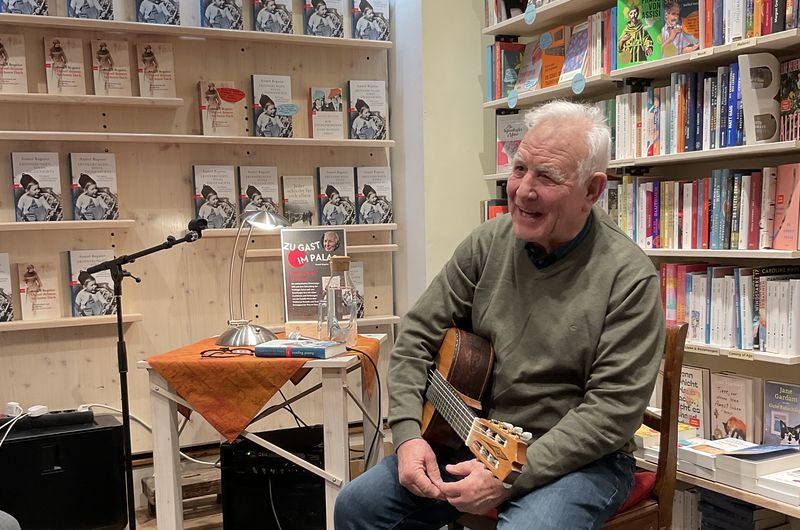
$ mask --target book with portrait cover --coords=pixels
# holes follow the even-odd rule
[[[14,308],[11,273],[9,257],[8,253],[0,253],[0,322],[9,322],[14,320]]]
[[[312,138],[339,139],[345,139],[342,89],[337,87],[311,87],[310,92],[310,127]]]
[[[297,110],[297,106],[292,103],[291,78],[287,76],[275,75],[263,75],[253,74],[252,79],[254,136],[265,137],[276,137],[289,138],[293,137],[293,117]]]
[[[390,17],[389,0],[353,0],[352,16],[353,38],[360,39],[386,41],[390,40]]]
[[[314,192],[314,178],[311,176],[282,176],[283,186],[284,215],[289,221],[291,226],[307,226],[318,225],[317,210],[316,202]]]
[[[617,0],[617,37],[616,41],[617,61],[617,68],[620,69],[629,66],[657,60],[662,57],[661,44],[662,38],[661,34],[663,25],[662,0]]]
[[[132,96],[129,50],[128,42],[124,41],[101,39],[103,40],[91,40],[92,67],[95,95],[112,96]]]
[[[525,116],[515,111],[508,111],[508,113],[498,113],[496,116],[496,130],[497,138],[496,143],[497,147],[496,170],[498,174],[510,172],[512,168],[513,162],[518,148],[527,129],[525,122]]]
[[[771,381],[765,381],[764,386],[763,443],[770,445],[791,445],[796,446],[800,445],[800,385],[788,383]]]
[[[253,28],[255,31],[291,34],[293,33],[293,11],[292,0],[252,0],[253,8]]]
[[[209,136],[244,136],[246,95],[244,91],[237,89],[233,81],[201,80],[198,84],[200,102],[200,108],[203,134]]]
[[[17,222],[59,221],[63,219],[63,208],[58,153],[52,152],[12,152],[12,163],[14,199],[16,218]]]
[[[393,216],[392,197],[391,167],[357,167],[356,172],[356,189],[358,224],[382,224],[394,222]]]
[[[48,16],[48,0],[0,0],[0,13],[36,15]]]
[[[179,0],[136,0],[136,21],[142,23],[177,25],[181,25],[181,8]]]
[[[239,166],[239,175],[240,207],[243,215],[257,211],[266,211],[277,214],[281,214],[280,188],[277,167],[263,166]]]
[[[61,318],[58,264],[53,261],[26,261],[18,264],[18,278],[22,320],[44,320]]]
[[[68,252],[69,262],[69,283],[72,317],[95,316],[116,314],[116,304],[114,296],[113,281],[109,269],[92,274],[88,274],[86,270],[95,265],[113,259],[114,255],[112,250],[73,250]]]
[[[579,73],[583,73],[587,62],[587,58],[590,45],[589,40],[589,21],[576,25],[572,28],[570,38],[568,43],[564,62],[559,80],[559,83],[569,82]]]
[[[45,71],[47,82],[48,94],[81,95],[86,95],[86,88],[84,70],[83,40],[56,36],[50,37],[45,36],[44,41]]]
[[[201,23],[202,27],[225,29],[235,29],[239,30],[243,29],[243,11],[242,0],[199,0],[201,12]]]
[[[147,97],[176,98],[173,48],[171,43],[146,42],[137,44],[137,69],[139,81],[140,96]]]
[[[119,0],[67,0],[67,17],[74,18],[92,19],[101,20],[114,20],[114,3]]]
[[[698,0],[682,0],[678,2],[663,2],[663,26],[661,32],[662,57],[668,57],[681,55],[700,49],[700,13]]]
[[[78,220],[115,220],[119,218],[118,205],[117,180],[115,158],[114,153],[70,153],[71,184],[73,207],[73,219]]]
[[[305,35],[329,37],[344,37],[344,24],[345,0],[304,0],[304,22],[303,26]]]
[[[321,225],[347,225],[356,224],[356,209],[355,204],[356,200],[355,187],[355,167],[317,167],[317,181],[319,192],[319,213]]]
[[[24,40],[24,36],[19,34],[0,34],[0,93],[28,93],[26,60]]]
[[[236,228],[237,204],[234,166],[210,165],[194,165],[193,170],[195,216],[205,219],[208,223],[208,229]]]
[[[349,139],[360,139],[383,140],[388,138],[388,108],[385,81],[372,81],[352,80],[348,82],[349,94]]]

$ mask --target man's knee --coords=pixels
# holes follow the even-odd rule
[[[20,526],[16,519],[10,515],[5,512],[0,511],[0,530],[20,530]]]

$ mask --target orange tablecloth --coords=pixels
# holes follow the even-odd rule
[[[241,432],[279,389],[289,380],[298,381],[296,377],[304,372],[303,365],[310,359],[290,358],[259,358],[252,356],[245,356],[225,358],[201,357],[199,352],[216,347],[214,337],[162,354],[150,357],[147,361],[175,390],[221,434],[230,442],[234,441]],[[379,340],[359,336],[356,348],[368,354],[377,367],[380,350]],[[366,370],[367,391],[371,395],[373,389],[375,373],[371,363],[356,352],[347,352],[361,357],[362,370]]]

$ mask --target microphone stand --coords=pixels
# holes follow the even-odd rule
[[[105,270],[109,270],[113,279],[117,321],[117,352],[122,409],[123,437],[123,453],[125,469],[128,528],[132,530],[136,530],[135,503],[134,499],[130,421],[128,383],[127,379],[128,367],[127,352],[123,327],[122,284],[123,278],[130,277],[140,284],[141,279],[124,270],[123,266],[132,263],[138,259],[156,252],[169,249],[180,243],[191,243],[201,238],[203,229],[207,228],[207,221],[203,219],[194,219],[188,224],[189,232],[183,237],[179,239],[169,235],[164,242],[160,244],[129,255],[124,255],[93,266],[85,270],[89,275]]]

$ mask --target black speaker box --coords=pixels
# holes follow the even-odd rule
[[[102,529],[122,529],[127,525],[125,491],[122,429],[120,423],[110,415],[97,415],[92,423],[77,425],[49,427],[17,431],[15,426],[0,449],[0,509],[15,516],[24,530],[66,529],[75,530]]]
[[[276,530],[280,529],[305,530],[325,530],[325,509],[324,480],[311,472],[248,440],[239,438],[233,443],[222,443],[220,454],[224,530]],[[257,433],[263,438],[319,467],[324,468],[323,436],[322,427],[303,427]]]

